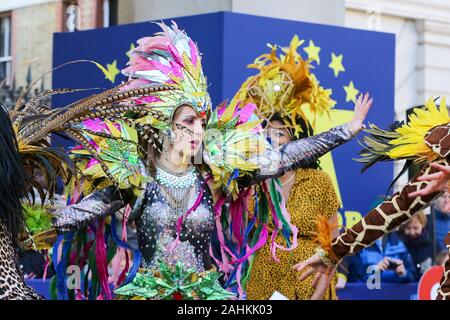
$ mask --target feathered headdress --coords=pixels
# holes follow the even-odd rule
[[[144,98],[160,90],[170,90],[171,88],[163,85],[159,86],[148,86],[125,90],[119,86],[98,94],[93,95],[65,106],[51,110],[38,105],[39,98],[31,101],[11,112],[11,117],[18,142],[19,152],[25,167],[42,169],[46,183],[46,188],[40,189],[38,184],[35,185],[41,195],[46,189],[52,196],[56,183],[56,177],[61,176],[66,182],[71,181],[71,177],[77,171],[76,167],[84,169],[78,164],[80,159],[97,161],[102,173],[90,177],[79,172],[82,176],[91,182],[95,179],[104,174],[110,182],[118,186],[122,171],[118,170],[116,165],[136,162],[137,151],[132,151],[120,153],[123,157],[116,156],[109,154],[109,158],[103,153],[108,152],[108,148],[99,151],[93,142],[102,140],[112,146],[116,143],[121,148],[130,148],[130,143],[137,147],[137,139],[134,135],[131,139],[121,128],[125,128],[125,123],[132,127],[134,131],[140,132],[143,139],[150,139],[151,129],[136,123],[125,115],[129,112],[144,115],[152,111],[146,109],[145,105],[134,104],[130,105],[129,100],[139,96]],[[78,146],[75,150],[82,149],[87,157],[78,157],[74,159],[77,167],[64,151],[50,146],[49,137],[50,133],[57,133],[70,139]],[[49,90],[48,94],[66,93],[74,91],[69,89]],[[133,180],[133,175],[127,177]]]
[[[173,22],[170,28],[161,22],[157,24],[164,30],[151,37],[145,37],[138,40],[138,46],[133,52],[127,67],[121,72],[129,77],[131,81],[127,84],[126,88],[132,88],[147,85],[168,85],[172,90],[158,92],[148,97],[135,99],[134,103],[144,104],[152,109],[153,113],[139,121],[161,130],[170,129],[173,113],[180,105],[191,105],[200,115],[205,116],[211,108],[211,101],[207,89],[207,82],[202,70],[201,57],[196,44],[187,35],[184,31],[178,29],[177,24]],[[154,115],[159,113],[160,117],[155,119]]]
[[[55,190],[57,176],[61,177],[69,186],[70,200],[75,203],[82,193],[86,194],[95,188],[100,189],[113,184],[118,188],[139,191],[146,174],[141,171],[141,163],[138,158],[144,155],[139,151],[138,137],[146,141],[152,130],[134,122],[135,116],[144,116],[151,111],[145,105],[128,103],[132,98],[150,96],[158,90],[171,90],[171,87],[162,85],[144,86],[133,89],[126,89],[122,85],[51,110],[39,103],[42,96],[77,91],[70,89],[60,89],[50,90],[16,106],[10,114],[18,146],[18,153],[30,177],[30,191],[37,190],[43,199],[52,196]],[[21,241],[25,247],[42,249],[50,247],[57,237],[55,229],[43,230],[49,227],[48,221],[42,214],[34,212],[28,215],[25,221],[28,235]],[[107,269],[106,248],[105,244],[99,244],[94,251],[98,258],[94,259],[97,269],[96,278],[102,283],[104,292],[109,292],[107,272],[102,272]],[[49,136],[53,133],[67,137],[76,147],[72,150],[70,158],[64,151],[50,145]],[[65,270],[64,263],[56,262],[58,266],[58,279],[63,279]],[[90,247],[87,245],[79,250],[85,253],[76,256],[83,261]],[[99,227],[97,241],[101,241],[105,238],[102,233],[104,227]],[[63,250],[63,257],[70,252],[70,245]],[[77,239],[83,243],[85,237],[80,233]],[[136,269],[139,264],[138,258],[133,264]],[[59,236],[57,242],[61,240],[63,236]],[[103,250],[100,254],[96,250]],[[94,253],[90,250],[89,256]]]
[[[158,24],[163,31],[151,37],[142,38],[137,41],[139,45],[136,49],[123,73],[129,76],[130,80],[124,88],[135,88],[143,85],[150,86],[161,85],[166,86],[170,90],[157,92],[147,97],[137,97],[133,99],[131,104],[143,106],[149,111],[145,116],[136,118],[134,122],[137,126],[151,131],[147,135],[150,139],[155,136],[161,138],[159,132],[165,133],[171,129],[173,112],[181,105],[190,105],[203,117],[208,116],[205,136],[203,158],[208,165],[217,187],[225,188],[235,196],[238,190],[236,179],[247,173],[258,169],[248,161],[253,156],[264,151],[265,145],[264,137],[259,134],[260,122],[254,113],[255,105],[238,103],[227,105],[223,104],[212,110],[210,97],[207,91],[207,82],[202,69],[200,53],[194,42],[173,22],[170,28],[162,23]],[[154,145],[162,145],[159,141]]]
[[[431,97],[423,107],[415,108],[409,117],[409,121],[407,124],[399,123],[394,123],[389,130],[383,130],[371,123],[368,129],[363,130],[370,134],[364,137],[361,143],[364,149],[359,153],[361,157],[355,160],[364,164],[363,171],[378,161],[399,160],[405,159],[417,162],[431,161],[443,156],[441,148],[441,140],[432,141],[434,129],[440,126],[447,126],[450,122],[450,116],[446,104],[446,98],[442,97],[439,108]],[[448,136],[448,129],[442,128],[445,132],[443,137]]]
[[[248,104],[240,109],[239,105],[226,105],[224,102],[213,110],[207,124],[205,136],[203,158],[208,165],[214,180],[215,187],[224,189],[231,194],[235,198],[238,194],[238,188],[237,179],[253,172],[258,169],[258,166],[251,162],[251,158],[261,154],[266,150],[267,142],[265,138],[262,134],[261,120],[257,118],[254,112],[256,106],[252,104]]]
[[[233,99],[232,104],[241,101],[245,104],[249,102],[256,104],[259,117],[269,120],[276,114],[280,115],[288,128],[292,129],[296,138],[303,130],[297,120],[297,116],[309,123],[305,113],[305,108],[309,108],[313,115],[312,125],[314,129],[316,115],[329,112],[336,102],[331,98],[332,90],[321,87],[318,80],[310,71],[312,67],[309,60],[303,60],[297,49],[305,42],[296,35],[292,39],[289,48],[281,48],[283,54],[277,55],[278,45],[269,45],[271,52],[260,56],[247,67],[258,69],[259,73],[248,78],[243,84]]]

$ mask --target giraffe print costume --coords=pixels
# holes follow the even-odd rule
[[[438,296],[437,300],[450,300],[450,258],[445,262],[444,274],[441,281],[441,285],[439,289]],[[450,231],[447,235],[445,239],[446,246],[450,256]]]
[[[440,195],[440,193],[433,193],[422,197],[410,198],[408,194],[425,188],[430,183],[426,181],[422,182],[416,180],[421,175],[437,172],[437,170],[426,164],[423,169],[406,184],[400,192],[395,193],[391,199],[385,201],[371,211],[359,222],[352,227],[347,229],[344,233],[332,241],[332,251],[331,255],[340,260],[347,255],[354,254],[374,243],[374,241],[381,237],[412,217],[416,212],[428,206],[433,199]],[[425,137],[425,142],[434,152],[440,156],[435,162],[448,166],[450,161],[446,159],[450,153],[450,125],[442,125],[434,128],[429,131]],[[446,262],[444,274],[441,280],[441,285],[438,291],[438,300],[450,300],[450,259]],[[450,251],[450,232],[446,239],[446,245]]]

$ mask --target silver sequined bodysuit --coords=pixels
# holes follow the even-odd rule
[[[157,268],[156,262],[158,258],[172,265],[179,261],[194,268],[198,271],[204,271],[211,267],[209,248],[214,227],[213,203],[210,190],[199,172],[194,196],[189,199],[188,207],[192,206],[196,199],[199,191],[204,190],[200,205],[185,220],[183,224],[178,245],[174,249],[170,250],[176,236],[176,224],[180,214],[173,210],[161,190],[161,186],[157,181],[150,182],[135,203],[130,219],[135,221],[138,234],[138,243],[143,256],[142,267]],[[309,166],[327,152],[351,139],[351,135],[347,125],[342,125],[320,134],[304,139],[293,141],[276,150],[270,148],[262,155],[252,160],[259,168],[248,183],[252,184],[267,179],[282,175],[287,171]],[[89,195],[77,204],[66,207],[54,225],[59,232],[75,230],[85,223],[114,213],[123,205],[113,188],[109,187],[101,191],[97,191]]]
[[[148,184],[144,198],[135,207],[130,218],[135,220],[137,230],[139,247],[143,256],[142,267],[157,269],[157,260],[160,259],[171,266],[182,260],[186,267],[192,267],[198,271],[203,271],[211,268],[211,259],[209,253],[209,247],[214,224],[213,206],[211,193],[203,178],[199,173],[195,188],[195,194],[188,203],[188,208],[192,207],[200,194],[200,190],[203,190],[201,201],[197,208],[184,219],[178,244],[173,246],[178,232],[176,227],[180,214],[171,208],[158,183],[154,181]]]

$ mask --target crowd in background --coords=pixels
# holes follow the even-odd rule
[[[406,222],[397,230],[376,241],[373,245],[352,256],[346,257],[338,270],[338,281],[337,288],[343,288],[347,282],[365,282],[378,271],[381,282],[399,283],[418,282],[423,274],[431,267],[435,265],[443,265],[448,257],[448,251],[445,246],[444,239],[450,229],[450,193],[445,193],[434,201],[429,214],[419,212]]]

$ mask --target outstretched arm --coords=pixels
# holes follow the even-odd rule
[[[59,233],[73,231],[79,229],[81,226],[94,220],[106,217],[112,214],[121,208],[124,204],[118,190],[114,187],[109,187],[102,190],[96,191],[82,199],[79,203],[67,206],[56,219],[54,226]]]
[[[442,192],[447,190],[450,179],[450,166],[447,160],[442,159],[423,168],[401,191],[397,193],[389,200],[384,202],[370,212],[359,222],[353,227],[348,229],[341,235],[333,240],[329,257],[327,257],[323,250],[319,249],[317,253],[308,259],[292,267],[299,271],[307,270],[300,277],[301,281],[317,272],[321,274],[330,274],[334,268],[335,264],[347,255],[353,254],[370,245],[376,240],[410,218],[413,214],[429,205],[431,201]]]
[[[428,165],[406,184],[401,191],[396,193],[390,200],[387,200],[371,211],[359,222],[352,227],[347,229],[343,234],[333,240],[332,247],[332,253],[338,261],[348,254],[353,254],[370,245],[377,239],[390,232],[395,228],[407,220],[418,211],[428,206],[433,199],[441,193],[446,184],[441,181],[443,172],[438,170],[441,168],[448,169],[441,164],[448,165],[447,160],[440,160],[439,163]]]
[[[361,94],[355,104],[354,116],[351,121],[343,125],[335,127],[328,131],[306,138],[290,142],[284,145],[278,150],[269,147],[266,152],[250,160],[259,166],[259,170],[250,183],[255,183],[270,178],[281,176],[287,171],[294,170],[304,167],[310,167],[317,159],[338,146],[350,141],[363,127],[363,122],[372,104],[373,99],[369,99],[369,94],[364,95],[364,98]]]

